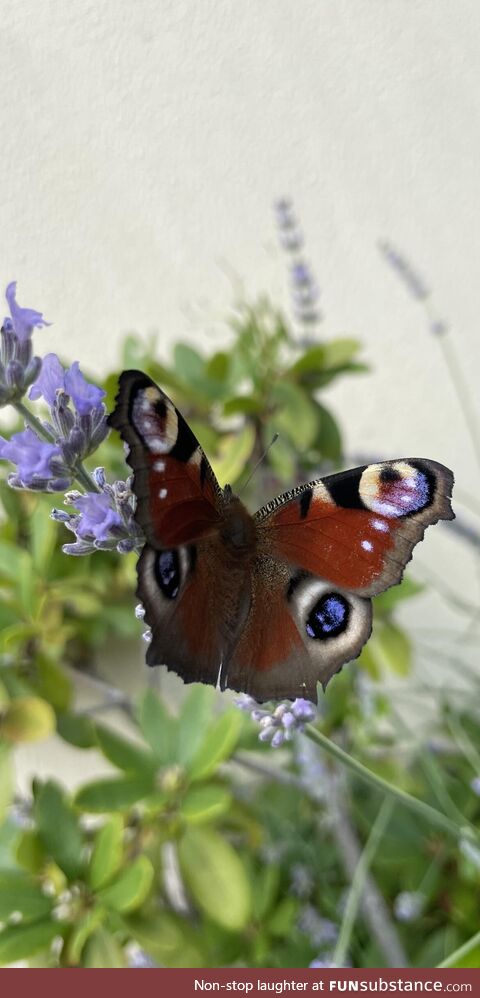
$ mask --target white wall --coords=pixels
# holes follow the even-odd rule
[[[0,0],[2,32],[1,55],[0,281],[19,280],[19,302],[42,309],[55,325],[37,334],[37,342],[100,372],[116,359],[118,338],[128,330],[159,330],[162,352],[175,337],[188,335],[199,342],[224,335],[217,321],[232,300],[225,264],[240,276],[251,294],[264,289],[285,298],[284,264],[274,239],[270,202],[281,193],[293,195],[308,238],[308,251],[322,285],[327,334],[346,333],[361,336],[376,375],[343,382],[330,393],[346,431],[349,450],[381,454],[431,456],[453,466],[462,487],[478,494],[479,474],[438,344],[428,332],[424,314],[380,259],[375,242],[385,236],[410,255],[434,290],[435,309],[454,326],[454,342],[471,391],[478,382],[480,290],[480,67],[480,9],[476,0],[273,0],[233,2],[181,0],[17,0],[16,4]],[[437,529],[422,550],[453,582],[469,589],[475,585],[470,554],[456,568],[449,540]],[[195,306],[197,320],[189,320],[186,307]]]

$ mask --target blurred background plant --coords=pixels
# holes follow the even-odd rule
[[[315,720],[300,703],[287,722],[284,707],[264,710],[200,686],[185,689],[158,670],[148,676],[140,664],[140,625],[134,614],[135,555],[108,549],[73,558],[61,552],[68,537],[63,523],[51,518],[52,496],[7,486],[8,465],[1,483],[0,584],[0,964],[25,961],[32,966],[365,966],[479,965],[478,909],[480,882],[480,771],[479,718],[475,696],[480,682],[468,656],[478,637],[478,608],[462,595],[415,580],[415,564],[402,584],[375,600],[374,632],[361,657],[331,682]],[[229,318],[229,344],[207,355],[188,343],[177,343],[170,365],[156,360],[156,341],[127,337],[118,367],[104,379],[105,403],[111,409],[120,371],[131,366],[145,371],[174,397],[207,452],[220,482],[240,487],[278,433],[249,486],[246,499],[254,508],[284,488],[344,465],[341,428],[323,393],[336,378],[367,373],[358,340],[324,336],[317,285],[291,203],[283,199],[274,207],[281,244],[286,253],[292,296],[291,317],[284,315],[267,299],[237,304]],[[72,791],[52,774],[24,789],[14,777],[15,748],[54,734],[82,760],[97,752],[101,772]],[[456,615],[457,626],[430,634],[405,628],[404,603],[432,597],[442,624],[442,599]],[[108,481],[125,478],[125,460],[116,434],[106,438],[85,465],[105,467]],[[145,687],[135,694],[105,674],[103,663],[116,639],[122,660]],[[412,289],[422,287],[414,272],[383,246],[382,251]],[[441,528],[457,530],[458,543],[478,544],[478,532],[460,520]],[[87,708],[78,701],[79,680],[92,689],[95,703]],[[423,682],[411,668],[420,652],[431,665]],[[461,669],[469,685],[452,692],[447,676]],[[23,427],[10,424],[7,437]],[[103,489],[99,473],[90,481]],[[432,669],[444,665],[440,680]]]

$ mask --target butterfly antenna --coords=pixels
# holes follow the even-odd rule
[[[258,468],[265,459],[269,452],[272,447],[278,439],[279,435],[278,433],[275,433],[270,442],[265,449],[256,463],[254,467],[248,477],[239,491],[239,495],[243,493],[251,481],[256,472]]]

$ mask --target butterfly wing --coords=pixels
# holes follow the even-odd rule
[[[400,581],[405,567],[412,555],[413,547],[423,538],[426,527],[442,519],[454,519],[450,501],[453,479],[452,473],[440,463],[424,459],[403,459],[365,466],[324,478],[282,495],[259,510],[255,518],[267,539],[268,546],[275,555],[348,591],[364,596],[374,596]]]
[[[131,370],[122,373],[115,411],[109,416],[109,425],[118,430],[129,449],[128,462],[134,471],[134,491],[137,498],[136,518],[143,530],[148,543],[154,548],[172,548],[188,543],[211,532],[220,518],[222,492],[209,463],[190,427],[169,398],[149,377],[138,371]]]
[[[441,519],[453,519],[450,501],[454,475],[439,463],[422,459],[406,459],[365,466],[316,481],[279,496],[256,513],[259,538],[259,554],[253,571],[252,598],[248,616],[222,682],[234,689],[245,690],[258,700],[301,696],[316,701],[316,681],[324,686],[343,664],[358,656],[371,631],[371,597],[399,582],[415,544],[422,539],[427,526]]]
[[[317,682],[321,682],[325,689],[329,679],[346,662],[357,656],[371,633],[371,601],[350,593],[342,592],[327,582],[282,561],[263,555],[257,558],[253,566],[248,612],[230,657],[223,665],[220,680],[221,687],[246,692],[258,701],[302,698],[317,702]]]
[[[134,490],[137,497],[137,518],[148,540],[138,563],[139,593],[153,637],[147,653],[148,665],[165,664],[187,682],[201,681],[249,693],[258,700],[304,697],[316,702],[317,680],[325,687],[330,677],[359,653],[371,630],[371,597],[399,581],[413,549],[430,523],[454,517],[449,503],[454,476],[443,466],[428,460],[408,459],[367,466],[320,480],[285,493],[259,510],[255,517],[255,555],[246,563],[227,546],[220,530],[225,507],[222,492],[196,438],[169,398],[142,372],[126,371],[121,377],[117,406],[109,420],[130,447],[129,461],[134,473]]]
[[[148,665],[165,665],[188,682],[199,681],[216,685],[225,650],[232,642],[232,629],[241,625],[247,604],[247,572],[229,557],[219,532],[224,510],[223,495],[212,470],[193,432],[167,395],[148,377],[137,371],[126,371],[121,376],[116,408],[109,418],[110,426],[118,430],[129,448],[128,461],[134,472],[133,490],[137,498],[136,519],[143,529],[147,542],[139,559],[137,594],[145,610],[145,619],[153,634],[146,656]]]

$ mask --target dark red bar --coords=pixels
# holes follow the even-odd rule
[[[311,998],[323,995],[442,995],[462,994],[480,998],[480,969],[420,969],[416,970],[372,969],[359,970],[353,969],[258,969],[147,969],[137,972],[137,978],[134,982],[131,975],[134,971],[107,969],[75,969],[58,970],[32,969],[26,974],[17,969],[0,971],[0,984],[5,995],[15,994],[15,998],[30,998],[43,988],[50,998],[85,998],[85,988],[88,987],[88,998],[101,993],[103,998],[106,987],[115,998],[132,998],[132,987],[136,998],[162,998],[166,995],[176,998],[191,998],[218,994],[233,998],[238,996],[307,995]]]

